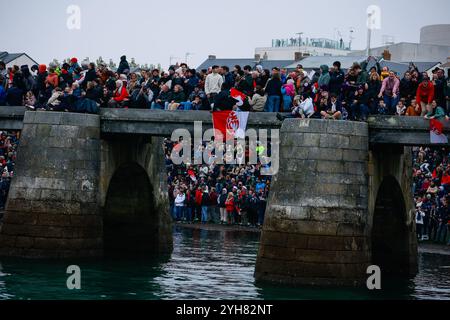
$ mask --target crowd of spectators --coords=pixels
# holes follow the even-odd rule
[[[14,173],[14,165],[16,157],[16,153],[19,141],[19,133],[15,131],[8,132],[6,131],[0,131],[0,211],[4,210],[9,190],[10,183]],[[0,213],[0,219],[2,214]]]
[[[366,120],[369,114],[384,114],[442,119],[448,117],[450,110],[450,71],[446,78],[443,69],[435,68],[431,77],[411,63],[408,71],[401,75],[386,67],[381,68],[376,57],[369,57],[361,63],[355,63],[344,73],[338,60],[331,66],[323,65],[315,71],[306,72],[300,64],[290,72],[282,68],[264,69],[259,65],[253,66],[214,66],[205,70],[194,70],[184,63],[170,67],[166,72],[158,69],[131,71],[126,57],[122,55],[118,69],[113,71],[104,64],[80,63],[75,57],[60,65],[15,66],[7,69],[0,60],[0,105],[24,105],[33,110],[48,110],[97,113],[100,107],[178,110],[238,110],[256,112],[277,112],[277,117],[281,120],[287,117],[316,118],[335,120]],[[229,224],[236,223],[255,225],[262,225],[267,196],[270,186],[270,179],[260,174],[260,164],[254,165],[174,165],[170,158],[170,152],[178,143],[166,140],[165,146],[171,208],[174,219],[187,222],[198,221],[205,223],[211,221]],[[418,232],[420,239],[431,239],[442,242],[446,241],[448,214],[447,207],[450,178],[450,171],[447,167],[448,151],[416,147],[414,179]],[[1,138],[0,157],[2,174],[1,189],[7,191],[9,167],[15,153],[15,136],[8,135]],[[233,87],[247,96],[243,101],[231,97],[230,92]],[[0,198],[0,207],[5,205]]]
[[[261,163],[250,165],[244,163],[235,165],[224,164],[220,165],[213,162],[209,164],[195,165],[183,163],[178,165],[173,162],[171,158],[172,150],[182,142],[174,142],[167,139],[164,145],[166,166],[168,173],[168,177],[170,208],[174,220],[186,223],[198,222],[205,223],[236,224],[255,227],[259,227],[263,224],[267,198],[270,186],[270,176],[261,176]],[[201,154],[205,152],[206,143],[202,143],[194,152]]]
[[[356,62],[344,73],[338,60],[331,66],[323,65],[315,71],[307,73],[300,64],[292,71],[275,67],[271,70],[263,69],[261,65],[234,66],[232,70],[227,66],[214,66],[204,70],[191,69],[184,63],[169,67],[168,71],[140,69],[132,73],[126,56],[122,56],[118,69],[113,71],[104,64],[86,63],[79,64],[75,57],[59,66],[54,64],[49,65],[17,66],[7,68],[0,60],[0,105],[25,105],[32,109],[86,112],[97,112],[99,107],[109,107],[178,110],[224,110],[235,109],[258,112],[281,112],[290,113],[289,117],[307,117],[333,119],[365,120],[369,114],[385,114],[442,118],[449,114],[450,81],[443,69],[435,68],[431,77],[425,72],[420,72],[412,62],[408,71],[401,75],[386,67],[381,68],[376,57],[369,57],[361,63]],[[230,97],[230,88],[234,88],[248,96],[243,102]]]
[[[450,149],[434,147],[430,148],[416,147],[413,151],[413,189],[416,208],[416,221],[417,235],[419,240],[427,240],[450,245],[450,161]]]

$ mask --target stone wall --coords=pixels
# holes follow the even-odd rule
[[[100,165],[100,118],[96,115],[49,112],[26,112],[23,125],[15,168],[15,174],[10,188],[3,225],[0,231],[0,254],[34,258],[49,257],[53,258],[95,256],[101,255],[102,247],[102,219],[98,203],[98,192]]]
[[[309,120],[290,119],[284,121],[280,133],[280,171],[274,178],[268,202],[264,227],[262,232],[255,273],[256,280],[293,285],[350,285],[359,284],[364,276],[370,260],[367,229],[368,187],[368,124],[343,121]]]

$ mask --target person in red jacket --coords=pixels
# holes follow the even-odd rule
[[[46,84],[50,86],[53,90],[54,89],[59,86],[59,77],[54,68],[53,67],[49,69],[49,73],[45,80]]]
[[[201,207],[202,203],[203,191],[201,187],[198,187],[195,193],[195,210],[194,221],[197,221],[201,219]]]
[[[434,87],[433,83],[429,80],[429,77],[424,75],[423,81],[419,84],[416,95],[416,102],[420,107],[421,105],[421,116],[423,116],[428,112],[427,107],[429,110],[430,106],[430,105],[434,98]]]
[[[228,224],[232,224],[234,219],[233,218],[233,214],[235,207],[234,198],[234,194],[231,192],[229,192],[228,196],[225,202],[226,212],[227,210],[227,222]]]
[[[129,94],[122,80],[117,80],[116,83],[116,89],[112,97],[109,102],[109,107],[115,108],[116,107],[120,107],[124,106],[124,103],[129,100]]]

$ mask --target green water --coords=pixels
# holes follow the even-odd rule
[[[0,299],[450,299],[450,255],[419,253],[419,274],[413,279],[395,282],[382,280],[382,290],[374,292],[366,289],[353,289],[291,288],[255,285],[253,274],[260,234],[238,231],[218,231],[191,229],[174,226],[174,250],[171,256],[158,259],[135,259],[124,258],[87,260],[43,261],[0,258]],[[66,284],[67,276],[66,271],[67,265],[79,265],[81,269],[81,290],[68,290]]]

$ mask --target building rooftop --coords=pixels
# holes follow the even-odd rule
[[[213,65],[224,66],[229,67],[231,71],[235,65],[239,65],[239,66],[243,67],[246,65],[250,65],[253,69],[257,65],[261,65],[265,69],[271,69],[275,67],[283,68],[295,62],[295,60],[260,60],[259,62],[253,58],[233,58],[229,59],[225,58],[216,58],[211,56],[196,68],[198,70],[207,69]]]
[[[7,64],[23,55],[25,55],[32,60],[37,64],[37,62],[26,54],[27,53],[9,53],[5,51],[0,51],[0,61],[2,61],[6,64]]]

